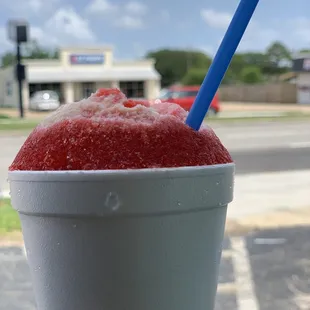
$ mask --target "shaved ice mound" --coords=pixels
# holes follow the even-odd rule
[[[40,123],[29,136],[20,150],[9,169],[14,170],[30,170],[37,171],[60,170],[89,170],[163,168],[222,164],[231,163],[233,159],[210,127],[202,127],[199,131],[195,131],[184,123],[188,113],[178,105],[171,103],[163,103],[150,105],[148,101],[130,100],[117,89],[100,89],[88,98],[80,101],[63,105]]]

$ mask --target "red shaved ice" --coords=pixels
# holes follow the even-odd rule
[[[53,113],[37,126],[24,143],[9,169],[14,170],[33,170],[37,171],[58,170],[91,170],[156,168],[210,165],[231,163],[233,159],[210,127],[202,127],[199,131],[195,131],[185,124],[187,112],[178,105],[171,103],[163,103],[151,105],[147,101],[129,100],[117,89],[99,89],[95,94],[78,102],[66,104]]]

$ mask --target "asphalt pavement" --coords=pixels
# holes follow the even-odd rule
[[[246,242],[251,266],[255,296],[261,310],[310,310],[310,258],[310,227],[302,228],[288,228],[272,230],[268,230],[252,234],[246,237]]]
[[[301,170],[310,169],[310,143],[309,147],[297,148],[285,148],[265,149],[261,149],[242,151],[244,150],[236,151],[232,151],[231,154],[235,162],[236,166],[236,174],[248,174],[285,171],[296,171]],[[309,135],[310,137],[310,130]]]
[[[0,310],[32,310],[36,309],[29,268],[25,256],[21,247],[0,247]]]
[[[223,253],[220,267],[218,291],[216,301],[215,310],[310,310],[310,237],[310,227],[295,228],[268,230],[252,233],[239,237],[226,238],[223,245]],[[0,252],[0,310],[32,310],[36,309],[30,274],[22,248],[16,247],[1,247]]]

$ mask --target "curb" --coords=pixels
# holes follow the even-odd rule
[[[0,199],[9,199],[10,197],[10,192],[8,191],[3,191],[1,192],[0,190]]]
[[[225,119],[234,118],[250,118],[277,117],[281,118],[282,117],[290,116],[291,115],[286,112],[276,111],[242,111],[234,112],[236,111],[233,111],[229,112],[225,112],[219,113],[218,117],[221,118],[227,118]]]

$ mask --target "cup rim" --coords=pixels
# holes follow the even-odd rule
[[[111,179],[150,178],[185,177],[192,176],[221,174],[229,172],[234,172],[235,168],[235,163],[229,163],[225,164],[208,165],[198,166],[187,166],[183,167],[161,168],[128,169],[108,170],[59,170],[55,171],[53,170],[40,171],[16,170],[8,172],[8,180],[11,181],[41,181],[39,182],[48,181],[79,181],[94,180]]]

